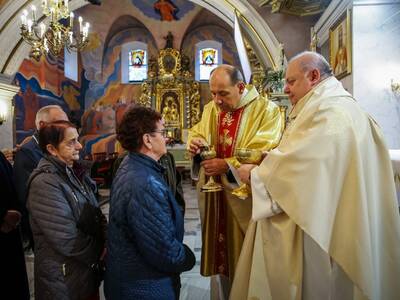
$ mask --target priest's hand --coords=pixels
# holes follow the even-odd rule
[[[21,219],[21,215],[18,211],[14,210],[8,210],[6,214],[3,219],[3,222],[0,227],[0,231],[4,232],[2,233],[7,233],[16,228],[19,224]]]
[[[250,184],[250,178],[251,170],[258,165],[250,164],[242,164],[237,170],[237,171],[239,175],[240,179],[243,183]]]
[[[204,139],[200,138],[195,138],[191,140],[189,147],[189,151],[192,157],[200,153],[202,147],[205,147],[203,146],[208,144],[207,143]]]
[[[227,163],[224,159],[218,158],[213,158],[215,159],[210,159],[202,161],[201,164],[203,167],[205,171],[205,175],[209,176],[220,175],[226,173],[229,169],[229,167]]]

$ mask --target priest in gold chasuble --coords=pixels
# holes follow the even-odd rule
[[[214,100],[204,106],[201,121],[190,130],[188,140],[188,150],[194,155],[199,154],[201,145],[208,144],[214,146],[218,158],[202,161],[198,176],[199,204],[202,226],[202,246],[201,275],[208,276],[220,274],[227,276],[232,282],[237,261],[239,257],[245,233],[250,219],[252,202],[250,197],[244,200],[232,195],[232,190],[237,187],[230,170],[234,168],[238,168],[240,164],[234,156],[235,148],[245,148],[265,150],[269,150],[278,144],[284,123],[279,111],[279,107],[258,94],[257,90],[253,87],[246,88],[240,73],[236,68],[228,65],[223,65],[213,70],[210,79],[210,89]],[[223,185],[224,190],[220,192],[202,193],[200,189],[211,175]]]

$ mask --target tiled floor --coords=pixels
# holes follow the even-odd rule
[[[181,275],[181,279],[182,285],[180,298],[181,300],[185,299],[196,300],[210,299],[210,279],[206,277],[201,277],[200,273],[201,244],[201,234],[200,221],[197,198],[195,187],[192,186],[189,180],[183,183],[184,196],[186,204],[185,221],[185,228],[184,243],[188,245],[194,252],[196,257],[196,266],[190,271],[186,272]],[[33,299],[33,255],[27,255],[26,257],[28,274],[30,282],[32,299]],[[100,199],[101,204],[108,198],[109,192],[108,190],[101,191],[102,199]],[[106,203],[101,206],[104,213],[108,215],[109,205]],[[105,299],[102,293],[102,286],[101,289],[101,299]]]

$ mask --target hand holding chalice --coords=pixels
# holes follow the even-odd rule
[[[260,163],[263,158],[263,153],[261,150],[255,149],[239,148],[235,150],[235,155],[239,162],[243,164],[256,164]],[[232,191],[232,194],[240,198],[241,199],[245,199],[251,194],[251,190],[247,184],[243,183],[240,186]]]
[[[218,192],[223,190],[223,189],[222,185],[218,183],[214,180],[213,176],[210,176],[206,184],[201,187],[201,191],[204,192]],[[200,157],[204,160],[206,160],[216,158],[216,151],[214,150],[212,146],[210,146],[206,145],[201,148]]]

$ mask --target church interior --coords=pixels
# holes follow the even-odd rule
[[[201,236],[195,189],[190,179],[190,160],[186,151],[187,131],[200,120],[203,108],[211,99],[208,80],[211,70],[220,64],[236,65],[244,73],[246,81],[279,106],[284,118],[289,112],[292,105],[283,91],[285,68],[291,57],[303,51],[315,51],[323,55],[331,65],[335,76],[381,127],[392,158],[398,197],[400,186],[400,2],[379,0],[195,0],[96,0],[45,1],[39,0],[0,0],[0,127],[0,148],[4,153],[15,151],[35,133],[35,116],[40,107],[59,104],[79,130],[79,139],[83,147],[81,156],[93,162],[92,176],[102,192],[101,199],[106,204],[112,177],[113,161],[125,151],[116,140],[116,129],[126,110],[133,105],[142,105],[154,108],[162,114],[171,143],[167,148],[174,156],[177,168],[184,178],[187,207],[185,219],[185,239],[200,260]],[[181,299],[206,299],[210,297],[209,282],[200,276],[197,263],[196,268],[183,277]],[[58,19],[56,28],[48,26],[53,19]],[[57,5],[49,10],[50,4]]]

